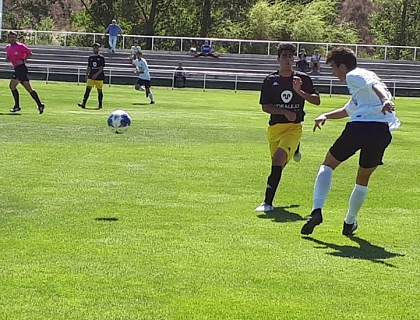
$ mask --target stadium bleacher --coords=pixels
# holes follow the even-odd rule
[[[187,86],[201,88],[252,89],[259,89],[262,81],[267,74],[275,71],[278,67],[275,55],[225,54],[219,59],[208,57],[195,58],[183,52],[143,51],[145,57],[148,62],[154,84],[160,86],[172,86],[173,71],[180,61],[186,69],[187,75]],[[75,81],[84,82],[84,76],[88,57],[91,53],[91,48],[84,48],[53,46],[34,46],[30,46],[35,56],[28,63],[32,79],[38,79],[48,81]],[[415,61],[375,60],[359,59],[359,66],[375,71],[396,95],[420,96],[420,62]],[[102,49],[102,53],[106,58],[107,65],[106,70],[106,83],[113,84],[133,84],[136,78],[129,57],[129,50],[120,50],[113,55],[106,49]],[[346,89],[333,77],[330,67],[324,63],[321,66],[321,74],[312,76],[314,83],[321,92],[332,93],[345,93]],[[0,44],[0,77],[9,79],[12,67],[5,59],[5,44]]]

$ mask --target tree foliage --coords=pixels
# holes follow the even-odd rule
[[[189,37],[237,38],[279,41],[382,44],[406,46],[420,46],[420,1],[416,0],[12,0],[4,0],[4,29],[35,29],[52,28],[59,30],[94,32],[102,33],[114,17],[121,26],[126,34]],[[166,48],[177,47],[174,39],[161,45]],[[257,45],[243,46],[254,52],[259,50]],[[394,52],[396,57],[405,57],[406,52]],[[144,46],[149,47],[151,43],[145,43]]]

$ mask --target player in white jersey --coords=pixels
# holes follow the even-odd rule
[[[356,178],[356,183],[350,196],[349,205],[343,226],[342,235],[351,236],[357,227],[356,217],[367,195],[370,176],[382,162],[383,155],[392,138],[389,130],[399,126],[399,121],[396,117],[392,96],[385,85],[376,74],[368,70],[357,67],[357,60],[353,50],[341,47],[332,50],[328,53],[326,62],[331,65],[333,73],[339,80],[346,82],[351,98],[345,106],[328,113],[323,114],[315,119],[314,131],[325,123],[326,119],[339,119],[349,116],[349,121],[341,135],[335,142],[329,150],[324,161],[320,167],[315,181],[313,197],[313,209],[306,223],[302,228],[301,233],[306,235],[311,234],[316,226],[322,223],[322,210],[332,182],[332,172],[341,162],[345,161],[360,149],[359,166]]]
[[[137,52],[136,56],[138,57],[135,61],[134,59],[133,65],[136,67],[135,72],[139,76],[137,81],[135,85],[135,89],[140,91],[142,86],[146,87],[145,88],[146,93],[146,97],[149,97],[150,101],[150,105],[155,103],[154,96],[150,89],[151,87],[151,79],[147,62],[143,57],[142,59],[142,52]]]

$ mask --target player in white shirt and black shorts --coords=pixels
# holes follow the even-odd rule
[[[342,235],[351,236],[358,226],[356,220],[357,215],[367,195],[370,176],[378,166],[383,164],[382,159],[385,151],[392,139],[390,131],[397,128],[400,124],[395,112],[391,94],[385,85],[374,72],[357,67],[357,59],[353,51],[348,48],[340,47],[332,50],[327,55],[326,62],[331,65],[333,74],[339,78],[342,82],[346,82],[351,98],[345,106],[328,113],[324,113],[315,119],[314,131],[321,128],[327,119],[340,119],[346,117],[350,118],[343,132],[329,150],[323,163],[320,167],[315,181],[313,199],[313,209],[306,223],[301,229],[301,233],[305,235],[311,234],[316,226],[322,223],[322,210],[332,182],[332,172],[341,162],[345,161],[360,150],[359,161],[359,166],[356,179],[356,183],[350,196],[349,205],[343,226]]]
[[[147,98],[148,96],[150,100],[150,104],[154,104],[155,103],[154,96],[150,89],[151,87],[151,79],[149,69],[147,62],[142,56],[142,52],[137,52],[136,54],[137,58],[138,59],[134,60],[133,64],[136,68],[135,73],[139,76],[137,81],[135,85],[135,89],[137,90],[141,90],[141,87],[144,86]]]

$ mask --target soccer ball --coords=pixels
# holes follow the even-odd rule
[[[129,114],[123,110],[115,110],[109,115],[108,120],[107,122],[109,127],[113,132],[118,133],[122,133],[128,129],[130,127],[131,123],[131,118]]]

